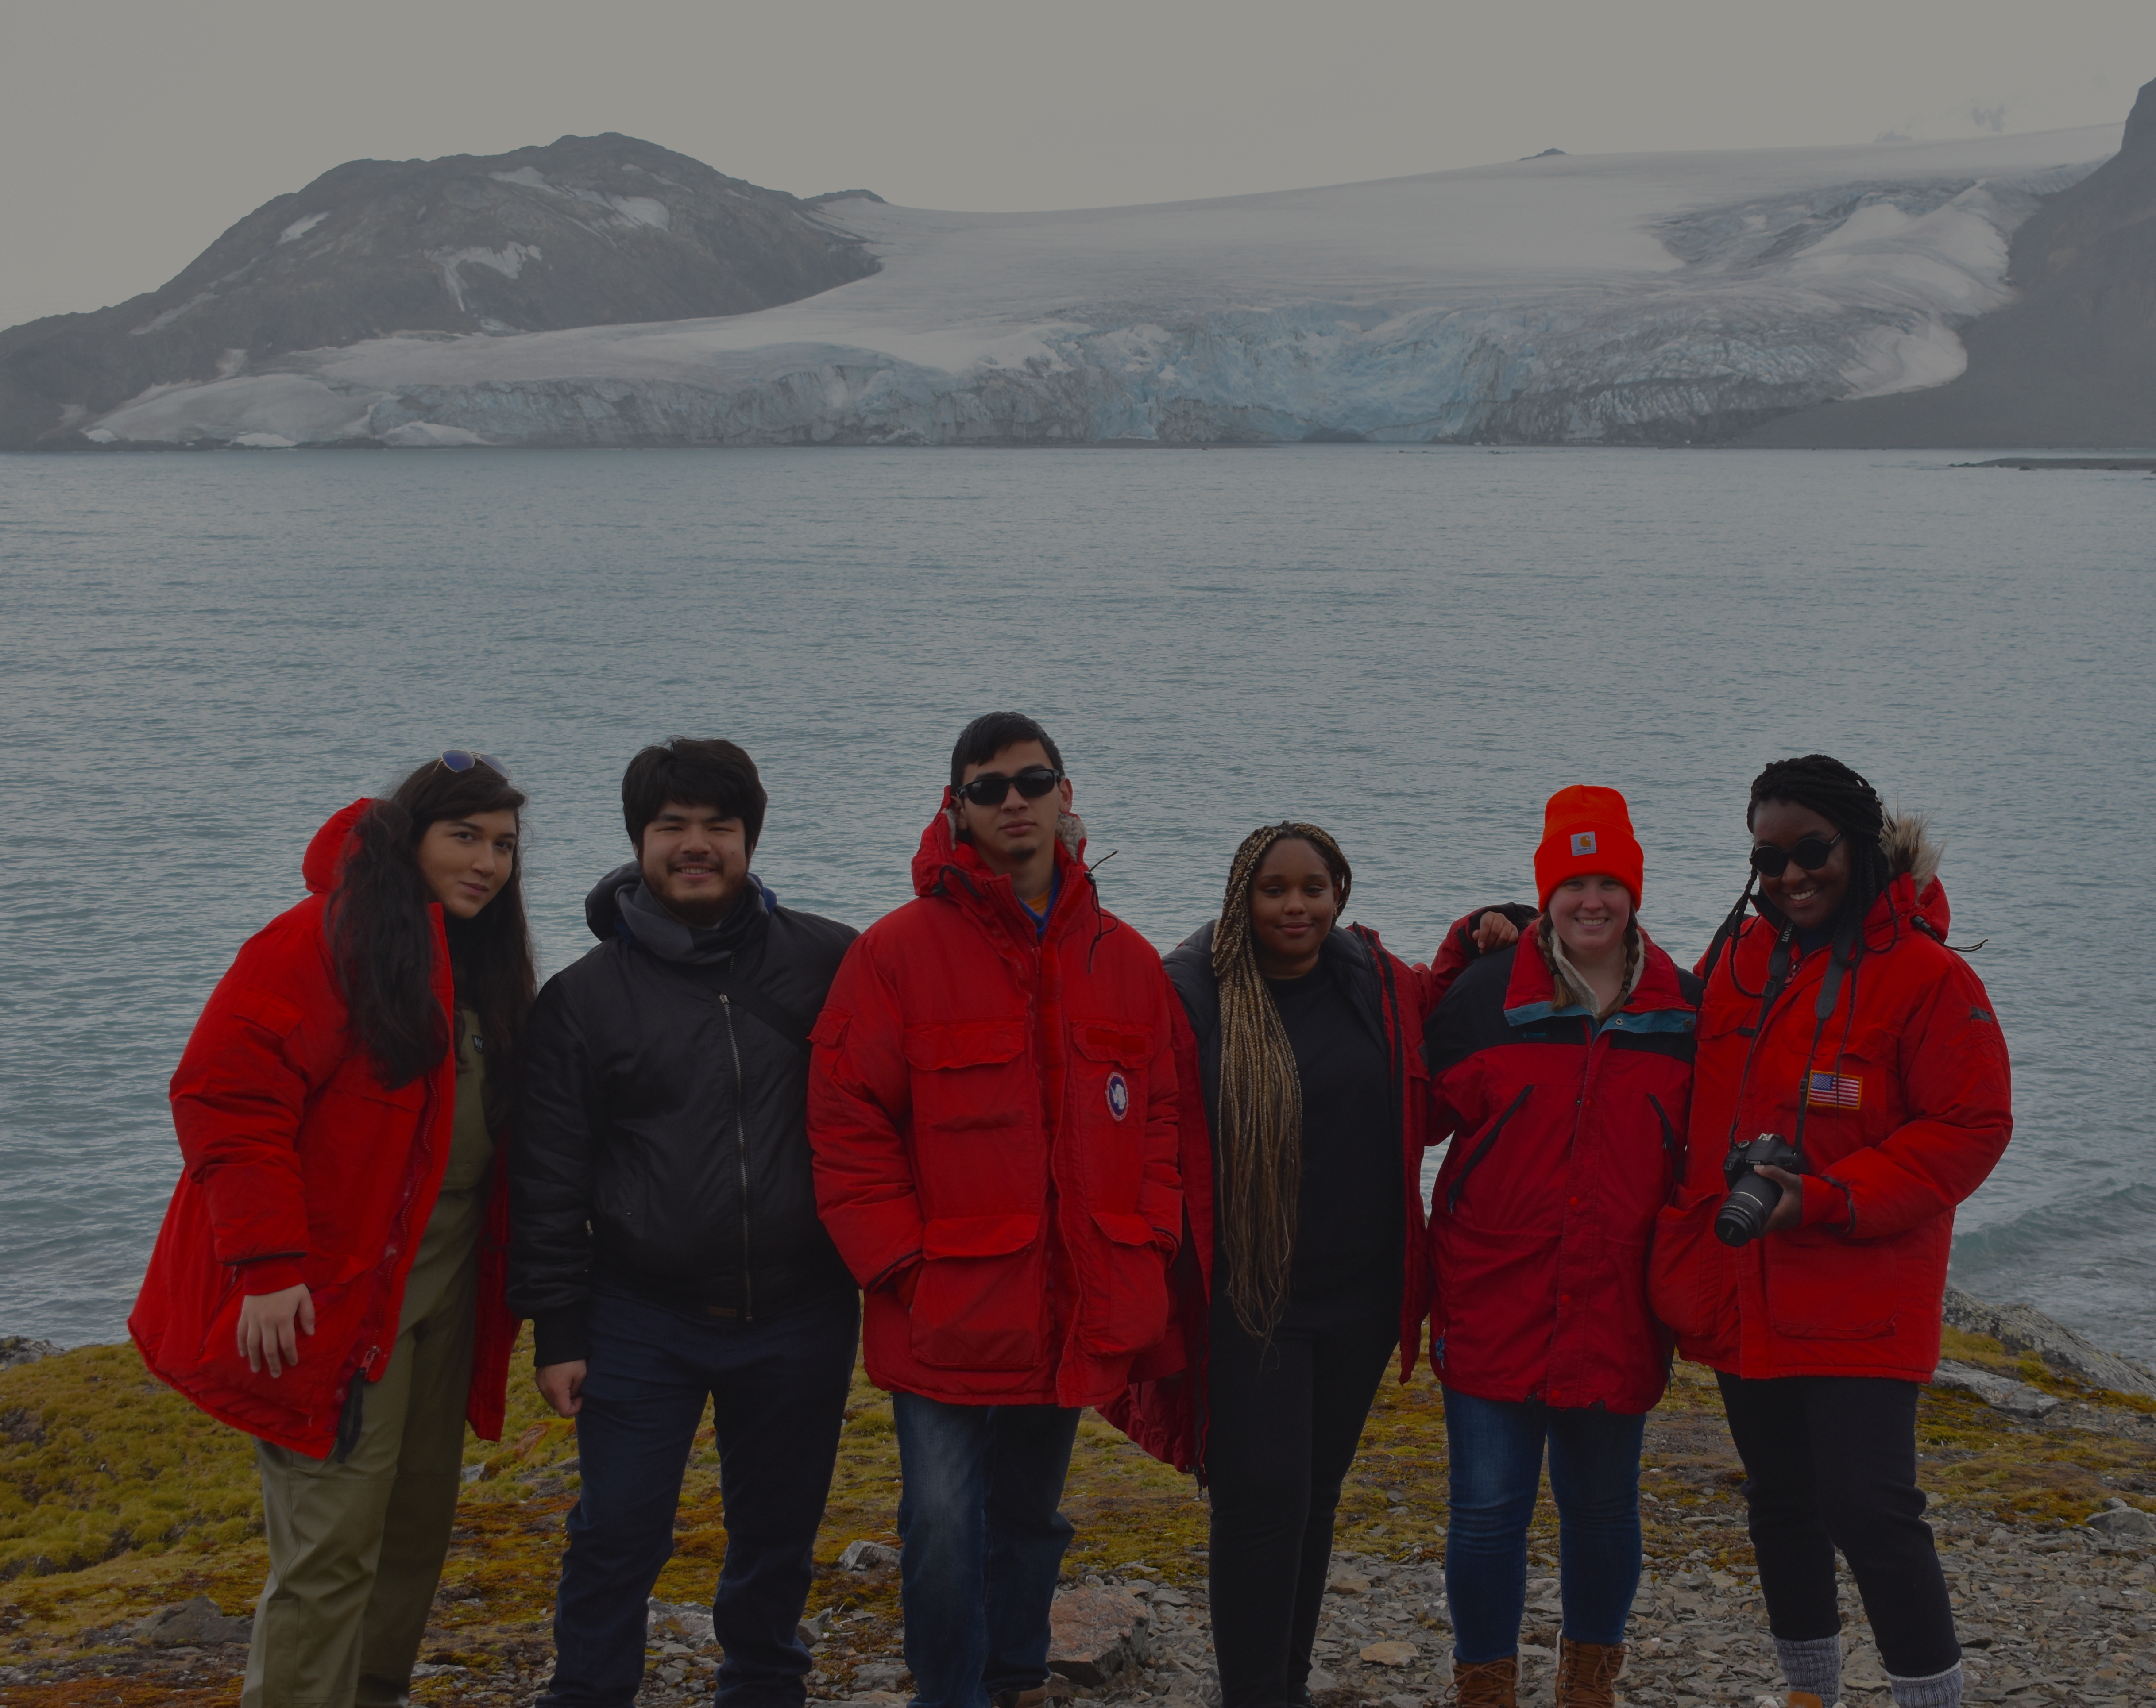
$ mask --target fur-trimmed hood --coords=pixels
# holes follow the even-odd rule
[[[1893,875],[1908,875],[1916,894],[1920,897],[1936,880],[1943,850],[1943,843],[1931,835],[1928,816],[1921,813],[1887,812],[1879,840]]]

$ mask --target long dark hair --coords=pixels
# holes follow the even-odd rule
[[[417,865],[416,848],[434,823],[495,811],[521,812],[527,798],[484,762],[458,772],[438,758],[413,771],[361,817],[330,905],[331,941],[353,1033],[385,1086],[401,1087],[438,1066],[451,1044],[450,1027],[433,994],[435,946],[429,890]],[[516,1070],[524,1025],[536,993],[536,975],[521,891],[522,851],[521,846],[508,881],[474,920],[444,919],[457,1006],[477,1013],[485,1052],[487,1123],[499,1128],[513,1104]]]
[[[1315,849],[1333,878],[1337,904],[1343,905],[1352,887],[1352,870],[1336,839],[1315,824],[1286,820],[1254,830],[1240,846],[1232,863],[1212,948],[1220,1005],[1221,1037],[1219,1101],[1220,1165],[1214,1199],[1217,1235],[1226,1269],[1225,1294],[1245,1332],[1268,1341],[1287,1304],[1297,1230],[1303,1110],[1300,1076],[1291,1042],[1257,962],[1250,900],[1260,867],[1277,843],[1300,839]]]

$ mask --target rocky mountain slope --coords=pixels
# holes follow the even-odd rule
[[[335,349],[388,336],[501,336],[553,329],[737,315],[793,301],[875,270],[862,243],[830,226],[814,203],[727,177],[693,159],[627,136],[572,137],[500,156],[348,162],[247,215],[162,288],[98,312],[47,317],[0,333],[0,446],[22,446],[96,417],[147,390],[247,374],[292,351]]]
[[[1758,431],[1751,444],[1796,446],[2156,446],[2156,80],[2141,88],[2117,156],[2082,182],[2046,199],[2013,234],[2008,273],[2019,300],[1961,328],[1969,369],[1946,386],[1906,395],[1815,408],[1786,417]]]

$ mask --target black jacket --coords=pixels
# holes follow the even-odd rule
[[[639,881],[634,865],[608,875],[587,898],[587,920],[600,944],[547,982],[531,1017],[512,1167],[511,1306],[535,1321],[536,1362],[544,1365],[586,1357],[588,1305],[594,1281],[604,1280],[679,1309],[730,1322],[760,1320],[854,1285],[817,1215],[806,1124],[807,1035],[855,931],[835,921],[785,908],[757,883],[716,937],[732,952],[670,960],[646,947],[623,916],[619,897]]]

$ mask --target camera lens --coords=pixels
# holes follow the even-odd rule
[[[1784,1187],[1755,1173],[1748,1172],[1735,1185],[1718,1213],[1714,1225],[1715,1236],[1723,1244],[1732,1248],[1743,1246],[1761,1235],[1768,1220],[1782,1198]]]

